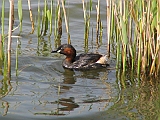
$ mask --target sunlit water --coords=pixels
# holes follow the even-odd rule
[[[12,119],[18,120],[25,119],[52,119],[79,120],[84,119],[88,120],[90,119],[98,120],[105,119],[103,120],[116,119],[157,119],[159,110],[159,86],[157,82],[153,80],[143,81],[138,84],[137,78],[124,77],[116,74],[115,65],[114,47],[112,47],[111,58],[111,64],[107,69],[103,69],[84,71],[74,71],[63,69],[62,64],[61,65],[64,56],[56,54],[51,54],[50,52],[54,47],[54,36],[49,37],[45,36],[41,38],[37,38],[36,30],[34,34],[28,34],[31,30],[31,22],[30,24],[27,1],[23,0],[23,30],[21,34],[21,38],[18,42],[18,50],[19,56],[18,60],[19,66],[18,74],[16,77],[15,64],[15,55],[17,43],[17,39],[13,37],[12,46],[12,72],[11,83],[7,85],[7,81],[3,79],[3,76],[0,76],[1,80],[0,87],[1,87],[0,94],[5,97],[0,98],[0,118],[5,120]],[[73,46],[76,48],[78,53],[84,52],[84,25],[82,4],[81,1],[77,2],[73,1],[67,2],[69,11],[69,29]],[[106,55],[107,40],[106,37],[106,2],[102,0],[100,5],[101,9],[101,17],[103,24],[103,44],[98,48],[96,47],[95,34],[93,36],[94,40],[93,42],[90,34],[89,41],[89,52],[98,52]],[[91,16],[91,27],[93,27],[93,33],[95,33],[96,27],[96,7],[97,1],[94,0],[93,5],[93,10]],[[5,7],[5,28],[6,34],[8,29],[8,18],[9,4],[7,0]],[[36,26],[37,7],[37,1],[31,1]],[[61,40],[61,43],[67,43],[67,36],[65,26],[63,23],[63,32]],[[17,1],[15,1],[15,27],[19,24],[17,14]],[[13,32],[14,35],[19,34],[18,29]],[[41,1],[40,5],[42,10],[44,3]],[[124,88],[123,82],[124,83],[126,84]],[[125,78],[126,82],[123,81]]]

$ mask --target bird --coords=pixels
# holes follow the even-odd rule
[[[63,44],[61,45],[55,50],[50,53],[59,53],[65,55],[66,57],[63,61],[62,66],[65,68],[70,69],[74,69],[78,70],[83,69],[91,69],[104,68],[108,66],[109,65],[107,59],[107,55],[103,55],[96,53],[82,53],[76,56],[76,49],[70,44]]]

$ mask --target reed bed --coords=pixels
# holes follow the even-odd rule
[[[116,67],[117,71],[122,70],[124,75],[128,70],[135,74],[140,78],[140,75],[148,75],[153,76],[151,75],[157,76],[159,75],[160,67],[159,61],[160,61],[159,41],[160,37],[159,38],[160,30],[159,26],[160,14],[160,1],[155,1],[147,0],[149,1],[134,0],[130,1],[126,0],[106,0],[106,11],[107,25],[108,57],[110,57],[111,45],[116,46]],[[32,31],[29,33],[33,34],[35,31],[35,27],[37,27],[37,34],[38,38],[44,36],[48,36],[50,37],[53,33],[55,39],[56,47],[60,45],[60,39],[62,35],[62,30],[63,18],[66,29],[66,33],[68,34],[68,43],[71,44],[69,29],[69,20],[68,18],[69,14],[66,9],[65,2],[64,0],[60,0],[56,1],[50,0],[50,7],[48,4],[48,0],[44,0],[44,7],[42,10],[40,7],[40,1],[38,1],[38,6],[37,13],[38,11],[36,26],[34,25],[34,16],[32,13],[32,5],[30,0],[28,0],[28,5]],[[89,1],[89,2],[82,0],[82,5],[84,17],[84,46],[87,53],[88,49],[88,42],[90,33],[90,25],[92,9],[92,0]],[[101,15],[100,10],[100,0],[97,0],[96,11],[97,11],[96,28],[96,42],[97,46],[102,45],[103,26],[100,15]],[[2,12],[1,21],[2,27],[1,38],[2,44],[1,48],[2,48],[1,52],[0,59],[3,60],[4,66],[10,66],[9,61],[8,64],[4,61],[7,60],[6,54],[4,52],[6,48],[4,44],[5,35],[4,30],[4,13],[5,0],[2,0]],[[23,13],[22,0],[18,0],[18,14],[20,25],[19,31],[22,32],[23,22]],[[14,22],[14,14],[12,14],[10,24],[11,29],[8,35],[10,40]],[[11,42],[8,42],[8,51],[10,51],[11,46]],[[52,31],[53,25],[54,20],[54,31]],[[13,12],[14,10],[14,6],[11,6]],[[93,33],[93,27],[92,29],[92,35]],[[10,59],[8,55],[8,60]]]
[[[111,1],[107,0],[108,4],[111,9],[110,10],[110,14],[111,16],[106,20],[111,20],[111,25],[113,26],[109,26],[108,31],[109,31],[113,34],[108,37],[110,41],[109,43],[111,44],[115,44],[116,42],[117,51],[116,49],[117,57],[117,69],[121,68],[125,73],[127,69],[128,67],[131,71],[133,71],[140,77],[141,74],[158,76],[160,70],[159,67],[160,56],[159,45],[160,45],[159,40],[159,23],[158,25],[160,10],[159,1],[155,1],[147,0],[149,1],[134,0],[130,1],[126,0],[118,0],[120,1],[114,0]]]

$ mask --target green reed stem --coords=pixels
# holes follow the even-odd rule
[[[128,38],[127,37],[126,26],[121,16],[120,15],[120,19],[122,30],[122,36],[123,44],[122,42],[123,46],[123,54],[124,52],[123,56],[124,54],[123,59],[123,69],[125,72],[126,66],[126,59],[127,61],[126,57],[127,53],[126,54],[127,50]]]
[[[5,11],[5,0],[3,0],[2,3],[2,8],[1,12],[2,10],[1,23],[1,31],[2,29],[1,33],[3,34],[0,35],[1,39],[0,43],[1,41],[0,45],[1,43],[1,47],[0,51],[1,53],[0,58],[1,62],[0,60],[1,64],[2,64],[3,63],[4,51],[4,46],[5,46],[4,42],[5,38],[4,29],[4,25]],[[2,65],[1,65],[1,66],[2,66]]]
[[[15,68],[16,72],[16,76],[18,76],[18,39],[17,39],[16,52],[16,63]]]
[[[88,52],[88,40],[89,36],[90,24],[90,20],[92,9],[92,0],[90,0],[89,5],[89,11],[87,14],[87,3],[85,4],[84,0],[82,0],[83,7],[84,21],[85,26],[84,27],[84,44],[85,52]]]
[[[40,0],[38,2],[38,16],[37,29],[37,36],[40,37],[41,36],[41,32],[40,28],[41,30],[40,21]]]
[[[100,22],[100,28],[99,39],[100,45],[102,45],[102,41],[103,31],[103,24],[104,23]]]
[[[50,10],[47,10],[47,19],[49,23],[50,29],[50,36],[52,32],[51,30],[52,24],[51,20],[52,22],[52,16]],[[45,25],[48,26],[48,24]]]
[[[50,36],[52,33],[52,24],[53,12],[53,0],[51,0],[51,4],[50,13],[50,20],[49,18],[50,22]]]
[[[0,74],[2,74],[2,70],[3,58],[3,51],[2,38],[1,33],[0,35]]]
[[[8,75],[7,72],[8,74],[7,69],[7,53],[8,52],[4,53],[4,61],[3,59],[4,65],[3,76],[7,77],[6,76]],[[4,46],[4,50],[7,51],[7,48],[5,44]]]
[[[59,40],[61,38],[62,34],[62,24],[61,11],[60,7],[59,6],[58,15],[58,25],[57,29],[58,33],[57,40]]]
[[[88,25],[87,20],[87,14],[86,16],[87,12],[86,14],[86,8],[84,0],[82,0],[83,7],[84,21],[85,26],[84,27],[84,47],[86,48],[88,39],[87,41],[88,38],[87,29],[87,23]],[[86,51],[86,49],[84,50]]]
[[[23,18],[22,5],[22,0],[18,0],[18,15],[20,23],[20,32],[22,32],[22,22]]]
[[[55,17],[54,22],[54,27],[55,25],[54,30],[54,36],[56,41],[57,35],[57,24],[58,16],[58,12],[60,8],[59,1],[58,2],[58,3],[55,8],[55,15],[54,19]]]
[[[4,44],[4,35],[5,37],[4,32],[4,24],[5,10],[5,0],[2,0],[2,9],[1,13],[2,11],[1,22],[2,36],[2,41]]]
[[[117,50],[116,57],[116,61],[117,59],[116,65],[116,69],[119,69],[120,64],[119,66],[119,64],[121,60],[120,61],[121,56],[120,47],[120,41],[118,40],[119,38],[118,33],[119,33],[118,29],[115,30],[116,34],[117,46],[116,52]]]
[[[44,10],[43,13],[44,13],[43,18],[44,27],[44,31],[43,35],[45,36],[47,34],[48,26],[48,20],[47,13],[48,7],[47,0],[45,0]]]

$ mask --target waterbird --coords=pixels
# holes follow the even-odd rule
[[[65,55],[66,57],[63,61],[62,65],[64,68],[73,69],[90,69],[103,68],[108,66],[109,65],[107,59],[107,55],[103,55],[96,53],[83,53],[76,56],[76,49],[70,44],[64,44],[60,45],[57,49],[57,50],[50,52],[53,53],[59,53]]]

